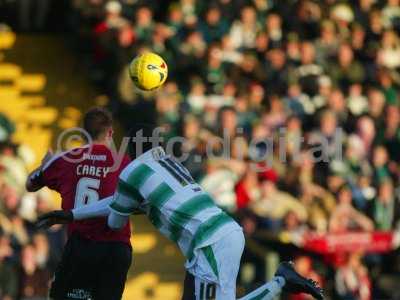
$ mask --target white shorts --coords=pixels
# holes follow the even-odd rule
[[[184,295],[183,300],[209,300],[213,299],[218,300],[232,300],[236,299],[236,281],[240,265],[241,257],[244,249],[245,241],[242,230],[234,230],[225,237],[213,244],[209,246],[202,248],[195,257],[196,261],[192,267],[187,270],[189,274],[185,280]]]

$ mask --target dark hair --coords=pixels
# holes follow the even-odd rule
[[[352,191],[351,186],[347,183],[343,183],[339,188],[337,192],[337,194],[338,194],[344,191],[350,191],[352,194]]]
[[[157,126],[155,124],[141,123],[134,123],[131,127],[128,133],[129,140],[128,147],[128,152],[131,159],[134,159],[153,148],[159,146],[163,146],[162,140],[160,136],[162,132],[158,130]],[[140,136],[144,138],[138,141],[134,138]],[[151,138],[151,140],[148,139]]]
[[[98,139],[101,135],[105,134],[107,129],[112,126],[112,116],[110,112],[104,108],[98,107],[94,107],[86,112],[83,118],[83,126],[92,139]]]
[[[236,109],[232,106],[224,105],[226,106],[223,106],[219,109],[218,114],[218,119],[220,119],[223,113],[227,111],[229,111],[235,113],[236,113]]]

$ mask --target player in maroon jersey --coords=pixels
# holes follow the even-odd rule
[[[107,227],[107,218],[96,218],[90,220],[71,222],[68,226],[68,240],[60,263],[50,290],[50,297],[57,300],[66,299],[96,299],[113,300],[121,299],[128,269],[131,263],[130,224],[126,225],[121,231],[113,231]],[[36,191],[45,186],[60,193],[62,197],[62,209],[66,211],[92,203],[112,195],[117,185],[119,173],[129,162],[128,158],[124,157],[121,162],[114,158],[109,146],[113,134],[111,113],[100,108],[93,108],[85,114],[83,122],[84,129],[91,139],[90,143],[80,148],[54,155],[48,153],[43,160],[41,165],[31,173],[26,182],[27,191]],[[116,160],[117,166],[113,165]]]

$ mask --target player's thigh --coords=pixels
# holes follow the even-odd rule
[[[132,260],[132,250],[130,246],[126,244],[117,242],[111,242],[108,246],[108,257],[105,258],[104,263],[98,270],[98,282],[97,282],[94,294],[96,300],[118,300],[122,298],[128,271]]]
[[[240,266],[241,257],[244,249],[245,242],[243,233],[240,229],[232,232],[216,243],[211,246],[218,268],[218,283],[216,291],[216,300],[225,300],[236,299],[236,281]]]
[[[184,290],[182,300],[214,300],[218,298],[216,298],[218,286],[215,282],[210,282],[203,279],[195,276],[187,271],[186,274],[184,284]]]
[[[182,300],[194,300],[195,298],[195,279],[193,275],[187,271],[186,272],[184,282],[183,293]]]
[[[50,290],[50,297],[56,299],[73,299],[77,297],[84,299],[89,298],[92,293],[92,289],[94,285],[94,277],[91,271],[93,264],[90,258],[94,256],[91,255],[92,250],[90,245],[85,241],[76,236],[72,235],[69,239],[64,248],[63,255],[54,275],[54,278]]]
[[[222,288],[222,286],[217,283],[208,281],[203,279],[199,277],[194,276],[188,272],[186,272],[186,275],[182,300],[232,300],[236,299],[236,295],[235,283],[232,288]]]
[[[222,239],[211,245],[200,249],[197,253],[196,262],[186,274],[183,300],[207,300],[211,299],[222,300],[231,300],[236,298],[236,280],[240,265],[240,262],[244,247],[244,238],[242,230],[237,230],[232,232]]]

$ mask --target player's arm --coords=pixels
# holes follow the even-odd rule
[[[82,220],[91,218],[104,217],[109,215],[110,211],[109,206],[112,202],[113,200],[113,196],[109,196],[89,205],[85,205],[78,208],[72,209],[73,220]]]
[[[117,190],[111,199],[103,200],[98,203],[93,204],[74,209],[72,212],[74,220],[78,220],[95,217],[108,216],[108,225],[111,229],[118,230],[125,226],[128,220],[130,215],[144,213],[144,212],[141,208],[141,204],[143,203],[144,199],[139,190],[132,185],[126,182],[126,173],[120,175]]]
[[[113,200],[110,204],[109,209],[110,207],[110,213],[108,217],[108,226],[114,230],[118,230],[124,227],[128,221],[130,215],[135,214],[144,214],[144,211],[140,208],[140,204],[137,199],[118,192],[117,192]]]
[[[43,215],[39,216],[36,226],[39,228],[47,228],[53,225],[58,224],[66,224],[71,222],[75,220],[81,220],[86,219],[106,216],[110,213],[109,206],[113,199],[113,196],[110,196],[92,204],[83,206],[69,211],[59,210],[52,211]]]
[[[30,192],[34,192],[40,189],[44,186],[43,181],[43,174],[40,166],[33,171],[31,172],[27,178],[25,185],[27,191]]]
[[[108,216],[108,224],[110,228],[117,230],[121,228],[125,225],[131,214],[141,214],[145,213],[140,207],[140,201],[131,194],[127,194],[125,183],[120,181],[118,188],[114,195],[103,199],[91,204],[76,208],[70,211],[57,210],[40,216],[37,223],[37,227],[41,228],[44,227],[49,227],[55,224],[62,224],[69,223],[75,220],[82,220],[92,218],[103,217]],[[133,188],[129,190],[133,193]]]
[[[86,205],[69,211],[59,210],[52,211],[43,215],[39,216],[36,226],[40,228],[46,228],[56,224],[64,224],[69,223],[75,220],[80,220],[92,218],[108,216],[110,212],[109,206],[113,199],[113,196],[110,196],[89,205]]]
[[[26,190],[30,192],[34,192],[40,189],[46,185],[44,180],[43,177],[43,169],[46,164],[52,159],[53,155],[51,151],[48,151],[42,160],[41,165],[33,171],[28,176],[25,184]]]
[[[108,224],[110,228],[115,229],[121,228],[125,225],[131,214],[137,214],[142,212],[141,205],[143,203],[144,199],[139,190],[134,186],[128,183],[129,171],[128,169],[125,173],[124,170],[120,175],[117,190],[113,196],[105,198],[97,202],[74,209],[70,211],[57,211],[51,212],[40,217],[37,226],[40,227],[48,227],[54,224],[73,222],[73,220],[81,220],[90,218],[103,217],[108,216]]]

